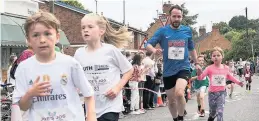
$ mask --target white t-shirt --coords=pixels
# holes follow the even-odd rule
[[[13,99],[13,103],[18,103],[18,102],[32,86],[33,82],[35,81],[38,76],[40,76],[40,81],[51,81],[50,95],[41,97],[33,97],[32,101],[33,101],[31,108],[29,110],[29,117],[30,121],[51,120],[56,119],[52,121],[59,121],[58,119],[60,118],[67,121],[85,121],[84,111],[80,102],[79,94],[78,94],[76,89],[79,88],[82,93],[85,97],[93,96],[94,92],[90,84],[87,80],[82,69],[82,66],[73,58],[69,56],[56,52],[56,58],[50,63],[41,63],[37,61],[35,56],[32,57],[20,63],[17,69],[15,74],[16,80],[16,88],[14,92]]]
[[[97,117],[99,117],[106,113],[111,112],[118,112],[118,113],[124,110],[123,107],[123,102],[122,91],[119,93],[115,99],[111,100],[105,96],[105,93],[118,84],[121,78],[120,77],[121,72],[123,74],[129,71],[132,67],[131,63],[128,61],[126,57],[122,55],[120,51],[115,46],[108,44],[102,43],[102,47],[95,51],[90,53],[86,51],[86,47],[82,47],[78,49],[75,53],[74,57],[78,60],[83,67],[86,77],[93,87],[95,91],[94,95],[95,93],[96,109]]]

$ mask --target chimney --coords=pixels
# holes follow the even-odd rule
[[[219,27],[215,25],[213,25],[212,28],[212,33],[215,34],[219,33]]]
[[[163,13],[167,15],[169,15],[169,11],[172,5],[170,1],[168,3],[164,3],[163,5],[163,9],[162,7],[163,10]]]
[[[206,34],[206,30],[205,26],[201,26],[199,29],[199,36],[202,36]]]

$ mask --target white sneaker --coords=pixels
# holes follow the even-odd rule
[[[140,108],[137,112],[141,113],[139,114],[144,114],[146,112],[144,110],[140,110]]]
[[[141,113],[137,111],[133,111],[129,114],[133,115],[137,115]]]

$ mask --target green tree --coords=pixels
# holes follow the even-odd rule
[[[225,38],[232,42],[232,41],[236,41],[240,39],[241,37],[241,32],[239,32],[235,30],[232,30],[230,31],[226,33],[225,32],[225,36],[224,34]]]
[[[222,35],[223,35],[227,33],[233,29],[225,22],[218,22],[220,23],[216,23],[212,24],[216,26],[219,27],[219,30]]]
[[[245,60],[251,57],[252,57],[252,50],[251,43],[253,43],[255,52],[257,50],[259,50],[259,38],[257,38],[258,34],[255,30],[249,29],[248,33],[249,37],[247,39],[246,35],[246,31],[245,30],[241,31],[238,39],[234,41],[232,41],[232,49],[226,53],[225,60],[232,60],[230,59],[239,60],[237,59],[241,58]]]
[[[257,19],[252,19],[248,21],[248,28],[254,29],[255,30],[259,30],[259,18]]]
[[[72,6],[82,9],[85,9],[83,5],[81,4],[83,3],[81,3],[76,0],[61,0],[61,2],[65,3]]]
[[[234,29],[240,30],[245,29],[247,20],[245,16],[239,15],[241,16],[236,16],[232,17],[232,18],[229,22],[229,26]]]
[[[180,5],[182,6],[181,7],[183,10],[183,17],[182,24],[185,25],[190,26],[192,30],[192,33],[194,38],[198,36],[198,33],[195,28],[191,27],[193,25],[197,23],[196,19],[198,18],[198,14],[193,15],[189,15],[189,11],[188,10],[185,6],[185,3],[184,3]]]

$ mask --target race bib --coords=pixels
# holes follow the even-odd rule
[[[224,75],[212,75],[212,86],[225,86],[226,84],[226,76]]]
[[[65,108],[61,108],[47,109],[35,110],[34,109],[35,113],[34,117],[35,121],[74,121],[72,120],[76,117],[75,116],[67,107]]]
[[[104,90],[108,88],[110,83],[109,83],[108,79],[104,76],[100,75],[96,75],[92,76],[93,75],[89,75],[87,76],[88,80],[92,86],[95,92],[95,94],[99,95],[105,93],[106,90]]]
[[[168,59],[179,60],[183,60],[184,58],[184,54],[185,48],[183,47],[169,47],[168,50]]]

